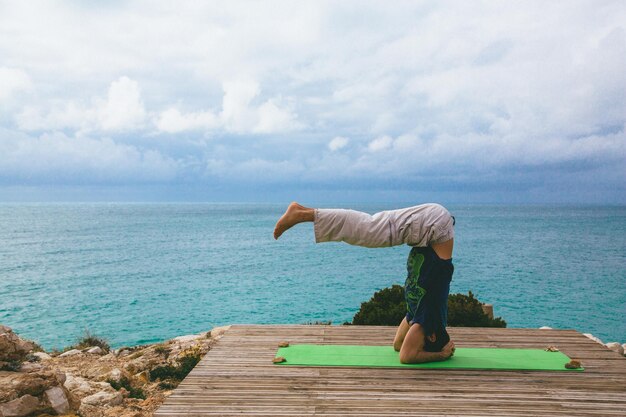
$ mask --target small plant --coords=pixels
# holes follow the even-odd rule
[[[73,349],[78,349],[80,350],[96,346],[100,347],[104,352],[108,353],[110,350],[110,346],[106,339],[97,336],[89,332],[89,330],[85,330],[84,334],[81,338],[77,340],[76,344],[68,347],[63,350],[67,351]]]
[[[118,381],[110,379],[106,380],[114,389],[118,391],[123,388],[129,392],[129,398],[145,399],[146,397],[143,389],[139,388],[133,387],[130,381],[127,377],[123,377]]]
[[[492,319],[484,313],[481,302],[475,298],[473,293],[469,291],[468,295],[459,293],[449,295],[448,302],[448,325],[454,327],[506,327],[506,321],[499,317]]]
[[[373,297],[369,301],[361,303],[361,307],[354,317],[352,324],[357,325],[378,325],[397,326],[402,320],[406,313],[406,308],[404,298],[404,288],[399,285],[393,285],[392,287],[383,289],[374,293]]]
[[[4,365],[0,366],[0,371],[7,371],[16,372],[20,370],[22,365],[21,361],[18,360],[14,361],[4,362]]]
[[[178,382],[166,381],[160,381],[158,385],[159,388],[165,390],[170,390],[174,389],[178,386]]]
[[[163,345],[156,345],[154,349],[155,353],[156,353],[165,357],[166,358],[168,358],[171,351],[171,350],[167,348]]]
[[[39,362],[40,360],[40,358],[31,353],[30,353],[26,355],[24,359],[25,362]]]
[[[197,364],[202,359],[201,351],[197,348],[192,348],[185,351],[176,359],[176,364],[170,364],[153,368],[149,373],[151,381],[160,380],[162,381],[167,380],[171,380],[182,381]]]
[[[142,356],[143,356],[144,352],[143,351],[139,351],[132,354],[127,358],[132,359],[136,359]]]

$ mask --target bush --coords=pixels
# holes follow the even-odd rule
[[[129,398],[145,399],[146,397],[144,392],[141,388],[137,388],[133,387],[130,381],[127,377],[122,377],[119,381],[115,381],[110,379],[106,381],[115,389],[119,391],[122,388],[126,389],[129,393]]]
[[[191,349],[187,352],[185,352],[178,357],[175,365],[171,364],[156,367],[150,370],[150,381],[160,380],[162,381],[169,380],[182,381],[198,363],[201,359],[202,356],[199,350],[195,349]]]
[[[448,325],[452,327],[506,327],[506,323],[500,316],[493,319],[489,318],[484,312],[482,308],[483,303],[476,299],[471,291],[467,295],[458,293],[449,295],[448,302]]]
[[[77,341],[75,345],[67,347],[63,350],[67,351],[73,349],[78,349],[80,350],[96,346],[100,347],[104,352],[108,353],[110,350],[110,346],[106,339],[102,338],[90,333],[87,329],[83,336]]]
[[[391,287],[383,289],[374,293],[373,297],[368,301],[362,303],[360,309],[353,318],[352,324],[359,325],[388,325],[395,326],[399,324],[406,315],[406,307],[404,297],[404,288],[398,284]],[[453,327],[506,327],[506,322],[500,317],[491,320],[482,310],[483,303],[476,299],[471,291],[467,294],[450,294],[448,298],[448,326]]]
[[[404,288],[399,285],[393,285],[392,287],[383,289],[374,293],[373,297],[368,301],[362,303],[360,309],[353,318],[352,324],[357,325],[386,325],[395,326],[399,325],[406,313],[406,308],[404,298]]]

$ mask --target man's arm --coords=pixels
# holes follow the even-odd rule
[[[431,362],[440,361],[448,359],[442,355],[442,352],[431,352],[421,351],[416,353],[413,355],[409,355],[401,359],[402,363],[410,364]]]
[[[442,361],[448,359],[454,353],[454,343],[451,341],[445,346],[441,352],[428,352],[424,350],[424,334],[422,326],[416,323],[412,325],[407,334],[400,350],[400,361],[405,364],[423,363],[427,362]]]

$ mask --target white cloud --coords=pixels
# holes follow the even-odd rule
[[[294,175],[307,175],[291,167],[304,166],[318,178],[340,165],[338,183],[344,178],[367,183],[373,174],[417,176],[434,167],[477,179],[511,168],[516,176],[534,178],[530,168],[565,167],[553,178],[571,178],[569,171],[595,165],[615,166],[615,158],[624,157],[623,132],[626,121],[626,5],[621,1],[582,2],[573,7],[565,2],[516,4],[490,2],[477,5],[461,1],[405,2],[392,8],[383,3],[354,1],[297,3],[277,0],[272,7],[235,1],[187,3],[174,6],[166,2],[137,0],[131,2],[99,4],[9,2],[3,7],[0,24],[7,35],[0,38],[0,97],[11,98],[11,111],[0,113],[0,128],[18,131],[71,131],[99,137],[106,133],[118,145],[139,143],[163,154],[220,167],[239,167],[249,173],[274,163]],[[350,152],[335,152],[349,145],[331,138],[350,138]],[[154,132],[183,133],[172,140]],[[189,181],[200,180],[197,173],[187,172]],[[212,141],[197,140],[211,135]],[[30,88],[29,94],[15,94]]]
[[[302,125],[296,121],[297,116],[291,109],[278,106],[272,98],[262,104],[258,109],[258,122],[254,129],[255,132],[264,133],[269,133],[291,131],[299,129]]]
[[[180,168],[179,162],[152,149],[141,149],[134,146],[118,143],[109,138],[95,138],[84,136],[69,136],[62,133],[43,134],[35,137],[0,130],[0,178],[50,183],[130,182],[160,182],[174,180]]]
[[[141,127],[146,115],[140,93],[139,87],[137,82],[124,76],[111,83],[108,92],[107,99],[101,103],[97,111],[99,126],[104,130],[121,130],[136,129]]]
[[[282,104],[280,98],[271,98],[257,106],[254,102],[261,92],[258,83],[250,80],[236,80],[223,83],[223,89],[222,108],[217,114],[211,110],[186,113],[181,113],[177,108],[171,108],[161,113],[156,121],[156,126],[158,130],[169,133],[174,133],[191,130],[222,130],[235,133],[273,133],[295,131],[303,126],[298,122],[296,115],[289,106]]]
[[[19,69],[4,67],[0,67],[0,103],[6,100],[15,93],[19,91],[29,90],[32,86],[32,82],[29,76],[23,71]]]
[[[255,81],[247,80],[232,81],[224,82],[223,87],[224,93],[222,103],[222,109],[220,114],[220,118],[226,130],[237,132],[243,132],[252,130],[258,120],[250,106],[252,101],[260,92],[259,85]]]
[[[328,148],[333,152],[341,149],[345,147],[349,143],[349,139],[345,137],[338,136],[334,138],[328,143]]]
[[[393,141],[393,139],[389,136],[381,136],[369,142],[367,147],[370,152],[376,152],[381,151],[387,149],[392,145]]]
[[[97,130],[108,131],[123,131],[140,129],[143,125],[146,114],[137,82],[124,76],[111,83],[105,99],[97,97],[92,98],[88,104],[82,101],[65,101],[53,100],[48,109],[35,105],[27,105],[14,117],[20,129],[28,131],[37,130],[46,130],[69,129],[87,131]]]
[[[211,111],[197,112],[182,114],[176,108],[171,108],[161,113],[155,123],[158,130],[169,133],[177,133],[185,131],[202,130],[209,130],[217,127],[219,123],[218,118]]]

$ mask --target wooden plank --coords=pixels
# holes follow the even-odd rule
[[[626,375],[626,359],[572,330],[501,329],[485,328],[450,328],[450,334],[459,347],[523,347],[542,348],[553,344],[570,356],[582,360],[587,370],[582,373],[517,371],[403,369],[326,367],[292,367],[276,366],[271,363],[279,341],[288,340],[292,343],[354,344],[389,345],[395,333],[395,327],[349,326],[266,325],[234,325],[216,344],[155,414],[156,417],[229,415],[272,416],[335,416],[356,415],[365,416],[442,415],[493,416],[505,415],[516,416],[623,416],[626,409],[626,388],[623,383]]]

